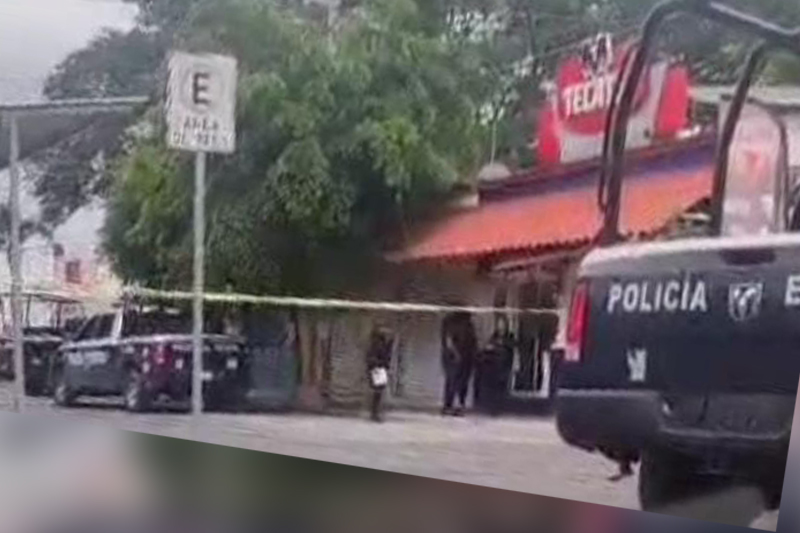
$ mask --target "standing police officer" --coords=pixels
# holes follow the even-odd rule
[[[457,416],[462,416],[465,409],[469,386],[478,349],[477,337],[471,315],[464,312],[456,312],[447,315],[443,320],[441,333],[442,345],[442,363],[445,376],[444,404],[442,412],[444,415]],[[454,408],[455,399],[459,400],[460,408]]]

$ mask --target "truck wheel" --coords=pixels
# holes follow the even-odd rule
[[[24,388],[26,396],[33,397],[42,397],[45,393],[45,388],[42,383],[36,380],[29,378],[25,380]]]
[[[144,412],[150,408],[150,401],[145,386],[143,378],[139,372],[135,371],[131,371],[128,376],[125,391],[125,406],[128,411],[135,412]]]
[[[229,389],[225,389],[214,394],[210,394],[204,395],[204,404],[209,411],[215,411],[236,412],[240,410],[244,404],[245,398],[244,392],[237,387],[233,386]]]
[[[53,399],[57,406],[64,407],[69,407],[73,406],[77,395],[70,387],[64,374],[63,370],[56,372],[55,381],[55,385],[53,391]]]
[[[643,454],[640,469],[638,483],[638,494],[642,510],[647,511],[659,510],[665,506],[683,501],[692,497],[699,485],[698,475],[693,472],[691,461],[678,455],[661,451],[657,452],[650,451]]]
[[[36,373],[30,372],[25,374],[25,395],[32,397],[42,397],[48,395],[48,380],[46,374],[40,370]]]
[[[783,483],[782,480],[775,480],[767,483],[762,489],[765,502],[765,506],[768,511],[775,511],[779,510],[781,504]]]

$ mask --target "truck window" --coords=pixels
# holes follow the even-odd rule
[[[79,328],[78,332],[75,337],[75,341],[82,341],[89,340],[95,338],[95,332],[97,329],[99,321],[99,317],[93,317],[87,321]]]
[[[114,314],[105,314],[97,317],[97,324],[91,338],[98,339],[103,339],[107,338],[111,336],[114,322]]]
[[[124,336],[143,336],[163,334],[190,334],[192,330],[192,322],[191,317],[181,314],[154,311],[145,313],[132,313],[130,317],[126,315]]]
[[[123,337],[136,337],[156,335],[188,335],[192,333],[192,316],[186,312],[152,311],[126,313],[123,323]],[[214,321],[207,319],[204,328],[204,333],[209,334],[223,333],[220,325]]]
[[[788,217],[789,221],[787,230],[790,232],[800,232],[800,186],[795,185],[790,194],[787,203]]]

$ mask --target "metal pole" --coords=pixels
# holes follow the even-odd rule
[[[492,124],[491,147],[490,163],[494,163],[496,158],[497,144],[497,124],[498,120],[496,117]]]
[[[206,163],[207,154],[203,152],[196,152],[195,177],[194,230],[194,274],[193,297],[193,365],[192,388],[192,415],[201,415],[203,407],[203,307],[204,273],[205,214],[205,185]]]
[[[23,339],[21,315],[21,288],[20,225],[19,184],[20,180],[19,167],[20,142],[18,124],[18,117],[13,112],[10,116],[10,179],[9,204],[11,219],[10,249],[11,299],[13,354],[15,374],[14,391],[14,411],[21,411],[24,397],[24,368]]]

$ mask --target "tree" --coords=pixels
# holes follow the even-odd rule
[[[352,265],[367,265],[410,218],[422,215],[460,179],[472,175],[482,161],[481,142],[485,135],[477,120],[479,103],[483,98],[477,55],[468,46],[455,46],[430,29],[415,0],[373,0],[334,34],[323,33],[314,23],[263,2],[241,1],[209,6],[198,12],[183,38],[186,48],[227,52],[239,58],[242,73],[239,114],[239,148],[232,157],[213,159],[209,169],[208,282],[219,289],[229,284],[250,290],[312,293],[339,288],[348,281],[363,281],[366,274]],[[106,232],[107,250],[123,277],[158,285],[187,285],[191,264],[191,166],[184,156],[169,153],[158,136],[137,140],[135,148],[115,165],[115,180]]]
[[[139,1],[139,24],[129,32],[106,31],[83,48],[71,54],[49,74],[44,87],[44,95],[51,99],[82,98],[97,98],[152,95],[157,91],[165,70],[165,58],[179,26],[178,21],[186,17],[189,8],[196,0],[172,0],[161,2]],[[42,207],[42,222],[49,228],[55,228],[94,197],[106,195],[109,176],[99,161],[114,159],[122,151],[125,131],[136,117],[102,117],[88,124],[85,128],[40,154],[34,159],[40,171],[35,175],[34,191]]]
[[[460,72],[458,92],[467,89],[471,100],[482,111],[477,130],[481,163],[489,160],[493,151],[499,159],[518,161],[523,166],[536,163],[530,145],[537,121],[533,111],[542,103],[541,81],[551,79],[562,56],[574,52],[581,40],[601,30],[613,32],[621,38],[632,37],[655,0],[575,0],[567,3],[555,0],[419,0],[410,11],[402,1],[392,8],[396,22],[413,26],[411,34],[433,40],[444,39],[449,51],[470,60],[471,72]],[[233,18],[243,11],[239,1],[229,15],[222,0],[127,0],[139,6],[138,26],[129,33],[111,32],[101,36],[86,48],[75,53],[54,71],[47,84],[46,94],[52,98],[157,94],[163,80],[165,52],[174,46],[216,46],[235,50],[261,65],[286,64],[268,50],[257,51],[226,30],[242,23],[253,43],[265,41],[255,28]],[[42,171],[35,190],[43,205],[44,221],[52,228],[93,197],[110,195],[111,166],[97,163],[114,160],[122,151],[128,121],[99,121],[38,158]],[[713,24],[684,17],[668,25],[660,46],[668,52],[684,54],[696,83],[732,83],[736,78],[749,42],[734,32],[722,32]],[[800,23],[800,8],[796,3],[771,0],[755,3],[739,0],[736,6],[787,26]],[[799,79],[791,62],[778,57],[769,67],[765,79],[771,82],[789,82]],[[358,13],[388,12],[368,0],[352,0],[342,3],[347,22],[358,18]],[[294,20],[303,16],[299,0],[262,0],[253,4],[279,6]],[[430,191],[416,183],[401,195],[409,213],[415,209],[409,195],[425,197]],[[343,24],[346,39],[356,40],[351,23]],[[284,37],[297,28],[269,27]],[[208,13],[216,13],[224,23],[214,24]],[[319,45],[320,29],[308,38]],[[202,27],[206,30],[205,44],[197,37]],[[492,132],[496,132],[496,150],[492,150]],[[354,87],[351,80],[336,87]],[[297,116],[299,121],[305,105],[301,103]],[[368,227],[372,223],[362,219],[361,226]],[[280,54],[288,53],[286,48],[278,48]],[[258,88],[255,76],[249,80]],[[230,33],[215,36],[214,31]],[[268,149],[265,158],[276,151]],[[298,52],[288,57],[303,57]],[[366,25],[359,23],[361,34]],[[395,212],[382,210],[381,215]]]

